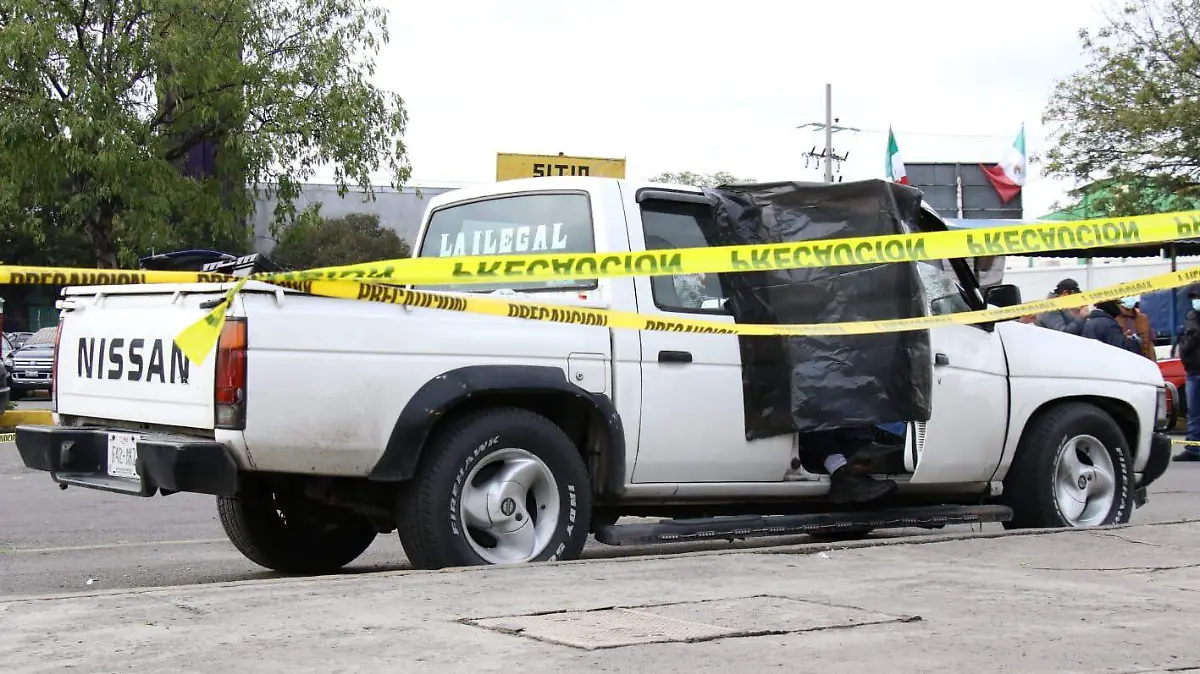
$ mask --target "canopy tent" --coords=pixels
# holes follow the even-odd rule
[[[1076,205],[1046,214],[1033,220],[963,219],[945,219],[950,229],[973,229],[1081,220],[1107,217],[1103,202],[1123,187],[1102,180],[1084,189],[1084,195]],[[1049,257],[1086,259],[1089,271],[1094,258],[1142,258],[1153,257],[1170,259],[1172,272],[1177,270],[1177,257],[1200,255],[1200,239],[1189,239],[1172,242],[1163,242],[1028,253],[1021,257]],[[1186,306],[1181,310],[1182,293],[1177,289],[1150,293],[1143,298],[1144,309],[1152,303],[1163,315],[1161,325],[1155,324],[1158,334],[1168,333],[1173,351],[1182,316],[1186,311]],[[1153,213],[1161,213],[1200,208],[1200,200],[1163,192],[1153,199]]]
[[[1082,190],[1082,196],[1076,205],[1046,214],[1036,220],[1044,222],[1067,221],[1102,218],[1107,216],[1106,202],[1118,192],[1129,188],[1125,185],[1109,180],[1093,182]],[[1160,242],[1147,244],[1080,249],[1074,257],[1090,259],[1100,257],[1170,257],[1200,255],[1200,239],[1190,239],[1167,243]],[[1150,213],[1166,213],[1200,208],[1200,199],[1185,197],[1149,186],[1139,188],[1153,194]],[[1044,257],[1064,257],[1060,252],[1032,254]]]

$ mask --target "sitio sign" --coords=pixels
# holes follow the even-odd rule
[[[540,155],[505,153],[497,153],[497,181],[535,177],[558,176],[589,176],[619,178],[625,178],[625,159],[582,157],[576,157],[561,155]]]

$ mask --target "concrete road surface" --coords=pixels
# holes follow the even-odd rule
[[[0,599],[0,662],[5,672],[113,671],[266,672],[654,672],[819,672],[823,674],[877,672],[1175,672],[1200,670],[1200,642],[1192,632],[1200,617],[1200,564],[1196,558],[1200,521],[1187,523],[938,542],[934,536],[908,538],[902,543],[817,551],[795,548],[535,565],[261,581],[22,599]]]
[[[76,488],[60,491],[45,473],[25,470],[13,445],[0,445],[0,596],[185,584],[200,584],[275,577],[247,560],[227,541],[216,517],[214,498],[187,494],[142,499]],[[1200,464],[1173,464],[1166,474],[1151,490],[1150,504],[1134,513],[1134,522],[1162,522],[1200,515]],[[623,556],[704,549],[754,548],[785,544],[809,544],[811,539],[803,536],[785,539],[761,539],[730,544],[722,542],[695,545],[616,548],[591,543],[584,556]],[[351,573],[407,569],[406,558],[395,534],[381,535],[369,551],[345,570]],[[881,533],[876,535],[931,535],[927,530]],[[1000,531],[1000,525],[986,525],[984,531]]]

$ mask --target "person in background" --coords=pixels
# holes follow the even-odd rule
[[[1081,336],[1103,342],[1137,354],[1142,355],[1140,336],[1126,334],[1122,329],[1116,318],[1121,313],[1121,306],[1114,299],[1102,302],[1098,302],[1092,312],[1086,317]]]
[[[1120,312],[1115,318],[1126,336],[1136,335],[1140,341],[1141,354],[1151,360],[1157,361],[1154,346],[1154,340],[1155,334],[1150,324],[1149,317],[1142,313],[1138,307],[1140,299],[1137,295],[1123,298],[1119,302]]]
[[[705,297],[705,287],[706,275],[702,273],[694,273],[690,274],[678,274],[673,276],[673,282],[683,308],[698,309],[702,307]]]
[[[1187,295],[1193,308],[1187,313],[1178,345],[1178,353],[1186,374],[1185,387],[1187,420],[1186,421],[1187,431],[1186,440],[1190,442],[1200,442],[1200,285],[1193,285],[1188,288]],[[1200,445],[1185,445],[1183,450],[1174,457],[1174,461],[1200,461]]]
[[[1082,309],[1056,309],[1038,314],[1034,323],[1038,326],[1081,336],[1086,316]],[[1081,293],[1080,287],[1074,279],[1066,278],[1059,282],[1048,298],[1054,298]]]

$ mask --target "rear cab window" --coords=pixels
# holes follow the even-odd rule
[[[595,233],[590,199],[586,192],[552,192],[503,195],[449,205],[432,212],[417,257],[447,257],[537,254],[565,255],[595,252]],[[549,279],[530,282],[503,282],[463,285],[434,285],[416,286],[422,290],[443,290],[463,292],[490,292],[501,290],[524,292],[586,291],[597,288],[597,279]]]

